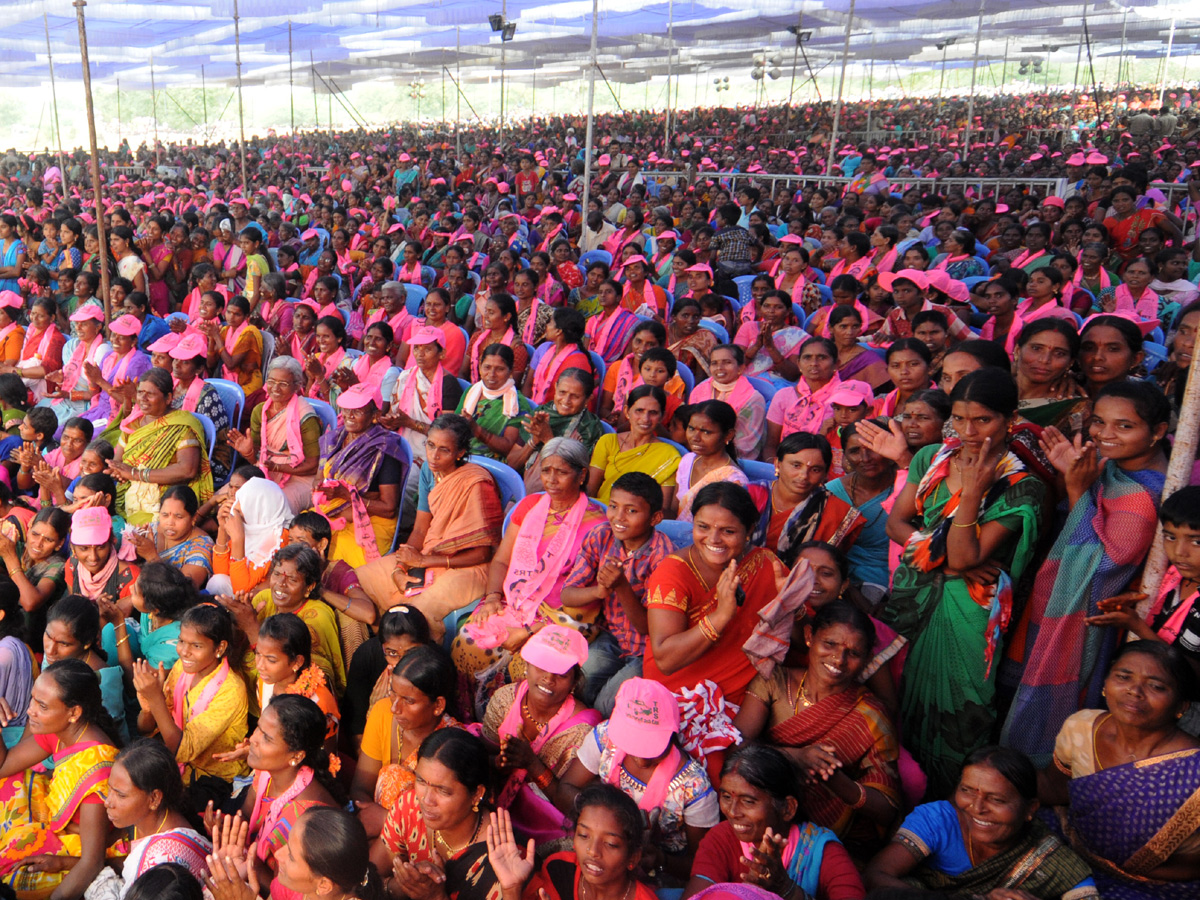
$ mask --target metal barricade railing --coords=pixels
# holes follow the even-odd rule
[[[1188,187],[1186,183],[1153,182],[1149,184],[1149,189],[1156,189],[1163,193],[1172,208],[1175,204],[1188,195]]]
[[[306,166],[301,168],[306,176],[310,175],[314,175],[318,177],[322,177],[328,175],[330,170],[328,166]]]
[[[953,187],[961,187],[965,195],[970,188],[974,197],[998,197],[1005,191],[1014,187],[1024,190],[1039,188],[1042,196],[1065,196],[1068,185],[1066,178],[1033,178],[1011,177],[981,178],[900,176],[889,180],[889,185],[896,193],[915,185],[935,191]],[[645,171],[641,173],[648,185],[653,180],[660,185],[671,179],[692,184],[698,176],[715,179],[729,190],[735,190],[739,183],[750,183],[756,186],[770,185],[772,193],[777,184],[823,186],[843,186],[853,181],[853,177],[804,174],[753,173],[707,171],[695,173],[689,171]]]
[[[123,175],[129,177],[142,178],[148,170],[145,166],[104,166],[101,171],[101,175],[108,175],[113,177]]]

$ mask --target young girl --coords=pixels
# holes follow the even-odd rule
[[[682,457],[676,475],[677,485],[676,520],[692,522],[691,500],[704,485],[718,481],[726,481],[746,486],[750,481],[737,465],[734,443],[738,416],[727,402],[716,400],[708,400],[686,408],[685,436],[690,451]]]
[[[257,705],[260,710],[265,709],[273,697],[285,694],[295,694],[309,698],[319,707],[326,717],[326,748],[332,752],[336,747],[340,712],[322,670],[312,662],[312,639],[308,628],[300,618],[292,613],[278,613],[267,618],[260,626],[258,640],[254,649],[257,675]]]
[[[218,757],[236,749],[247,734],[248,701],[244,682],[229,660],[235,633],[230,613],[214,603],[203,603],[185,612],[180,625],[179,658],[168,673],[161,661],[157,668],[142,660],[134,662],[133,683],[141,710],[136,724],[143,734],[158,733],[181,765],[191,793],[191,808],[203,808],[208,801],[220,805],[230,798],[233,778],[245,772],[241,760],[222,761]]]

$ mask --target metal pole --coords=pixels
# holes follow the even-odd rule
[[[868,142],[871,140],[873,105],[873,73],[875,58],[875,37],[873,33],[872,38],[872,49],[871,60],[868,72],[868,79],[867,92],[868,98],[867,111],[866,138]]]
[[[503,31],[501,31],[501,61],[500,84],[500,114],[498,147],[503,151],[505,126],[505,104],[506,98],[505,94],[506,82],[506,43]],[[502,0],[502,20],[507,24],[506,10],[507,6],[507,0]]]
[[[1007,68],[1009,49],[1009,43],[1010,39],[1006,37],[1005,48],[1000,85],[1000,89],[1003,90],[1007,75]]]
[[[584,182],[582,201],[581,241],[587,225],[588,208],[590,197],[590,184],[593,143],[595,85],[595,77],[597,66],[598,12],[598,0],[592,0],[592,10],[589,77],[587,120],[585,137]]]
[[[669,154],[672,112],[671,99],[671,82],[673,71],[673,60],[675,48],[673,38],[673,6],[674,0],[669,0],[668,39],[667,84],[667,98],[664,132],[664,153]]]
[[[245,151],[243,98],[242,93],[242,65],[240,57],[240,33],[238,0],[234,0],[233,7],[233,18],[235,30],[235,57],[237,77],[237,91],[239,115],[239,138],[238,145],[241,168],[241,183],[243,196],[249,204],[247,181]]]
[[[803,12],[801,11],[798,18],[797,31],[795,38],[796,43],[794,48],[792,74],[788,100],[788,115],[785,130],[790,141],[791,135],[791,128],[793,109],[793,103],[800,46],[801,44],[801,35],[803,20]]]
[[[89,137],[91,178],[93,187],[98,242],[99,272],[106,326],[110,317],[110,301],[107,239],[106,238],[99,159],[91,83],[84,9],[87,0],[74,0],[73,5],[76,11],[80,47],[82,72]]]
[[[312,50],[310,50],[310,72],[312,76],[312,85],[314,108],[314,128],[319,131],[319,112],[317,92],[317,77],[315,69],[315,63]]]
[[[159,142],[158,138],[157,103],[153,51],[150,51],[150,72],[152,88],[152,109],[154,128],[155,159],[156,169],[160,163]]]
[[[289,18],[288,25],[289,53],[289,98],[291,125],[293,140],[295,143],[296,137],[294,97],[293,51],[292,23]]]
[[[943,55],[941,69],[941,75],[939,83],[939,96],[938,109],[941,109],[943,102],[943,94],[946,66],[946,59],[948,44],[943,43],[942,51]]]
[[[1072,106],[1072,114],[1074,117],[1074,111],[1078,104],[1078,85],[1079,73],[1082,60],[1082,54],[1084,43],[1084,34],[1082,28],[1081,31],[1077,53],[1077,59],[1075,73],[1073,77]],[[1082,20],[1086,23],[1086,18],[1087,6],[1085,1],[1082,11]]]
[[[116,80],[116,92],[118,127],[118,143],[120,144],[122,140],[121,129],[121,109],[120,94],[119,77]]]
[[[1126,38],[1129,9],[1125,8],[1124,13],[1121,38],[1120,52],[1118,62],[1117,86],[1122,83],[1125,66]]]
[[[974,117],[974,105],[980,44],[981,39],[984,9],[984,0],[981,0],[978,15],[972,70],[971,85],[968,106],[967,122],[963,140],[964,159],[970,154],[969,146]]]
[[[1169,67],[1176,27],[1176,20],[1172,18],[1165,58],[1163,68],[1162,78],[1159,83],[1158,106],[1161,110],[1163,103],[1166,83],[1168,79]]]
[[[43,16],[47,49],[49,72],[51,81],[53,110],[58,148],[58,158],[61,178],[60,182],[64,203],[67,199],[67,170],[63,155],[61,130],[59,121],[56,92],[56,85],[48,26],[48,17],[44,12]]]
[[[849,47],[851,36],[856,0],[851,0],[848,15],[844,42],[842,63],[836,104],[827,163],[826,174],[831,172],[836,151],[837,135],[839,127],[843,93],[847,68]]]
[[[461,123],[461,102],[462,98],[460,85],[460,77],[461,73],[460,66],[461,53],[460,40],[460,26],[456,26],[456,116],[455,133],[456,153],[461,165],[461,154],[462,156],[460,125]]]
[[[204,119],[206,140],[209,132],[208,121],[207,98],[205,70],[204,65],[201,66],[202,82],[202,98]]]

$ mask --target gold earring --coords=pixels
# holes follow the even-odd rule
[[[1106,688],[1102,688],[1102,697],[1105,698],[1106,698]]]
[[[476,799],[472,807],[472,812],[479,812],[480,799]]]

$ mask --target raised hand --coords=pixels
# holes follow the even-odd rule
[[[486,834],[489,862],[502,889],[514,891],[521,889],[532,875],[535,863],[535,854],[536,842],[530,838],[524,857],[515,838],[510,815],[506,809],[500,808],[490,814],[490,819]]]
[[[856,432],[862,444],[875,453],[888,459],[898,462],[907,458],[911,454],[900,423],[894,418],[889,421],[887,430],[868,420],[863,420],[855,424]]]

